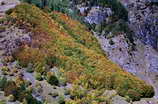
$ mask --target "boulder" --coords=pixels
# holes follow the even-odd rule
[[[126,99],[122,97],[117,95],[118,96],[114,96],[112,99],[111,104],[130,104],[125,100]]]

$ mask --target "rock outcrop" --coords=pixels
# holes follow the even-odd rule
[[[135,34],[139,40],[145,44],[145,45],[149,45],[153,47],[154,49],[158,49],[158,11],[157,13],[158,9],[158,6],[151,3],[153,2],[146,0],[133,0],[129,2],[126,7],[127,7],[127,8],[129,12],[129,20],[131,28],[134,30]]]

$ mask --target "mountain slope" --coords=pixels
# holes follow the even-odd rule
[[[107,58],[103,53],[99,45],[97,40],[93,37],[91,33],[87,31],[86,27],[80,24],[79,22],[75,21],[63,14],[55,12],[50,16],[34,6],[26,4],[22,4],[17,6],[13,9],[8,11],[9,20],[12,24],[24,29],[32,33],[31,38],[33,39],[28,43],[22,43],[21,47],[12,55],[16,58],[15,59],[19,60],[21,65],[26,66],[30,63],[34,63],[34,71],[35,71],[44,75],[50,70],[45,67],[47,66],[52,67],[56,66],[57,67],[64,72],[64,74],[68,82],[74,83],[76,85],[81,86],[87,89],[115,89],[120,95],[125,96],[130,96],[133,100],[137,100],[142,97],[149,97],[153,96],[154,92],[152,87],[148,85],[143,81],[132,75],[124,71],[116,65],[109,60]],[[82,98],[77,98],[80,99]]]

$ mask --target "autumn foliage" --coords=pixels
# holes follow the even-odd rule
[[[115,89],[120,95],[125,96],[130,96],[132,99],[132,96],[136,95],[141,98],[142,97],[149,97],[153,96],[154,92],[152,87],[148,85],[143,81],[132,75],[124,71],[117,65],[110,61],[106,56],[101,49],[97,40],[87,28],[83,25],[77,21],[71,19],[71,18],[64,14],[56,12],[52,12],[51,14],[44,13],[43,11],[36,7],[28,4],[20,4],[8,14],[11,21],[15,21],[15,25],[20,26],[24,26],[26,30],[32,32],[32,44],[24,44],[14,55],[15,58],[20,61],[21,64],[25,66],[30,63],[34,64],[36,70],[42,74],[46,73],[46,66],[51,66],[49,67],[55,66],[60,69],[64,69],[65,76],[68,81],[76,85],[80,85],[86,89]]]

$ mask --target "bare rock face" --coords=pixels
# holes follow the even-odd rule
[[[126,99],[120,96],[114,96],[112,99],[112,100],[111,104],[130,104],[125,100]]]
[[[99,24],[106,21],[107,22],[108,21],[108,17],[112,15],[113,12],[112,12],[111,8],[102,7],[98,6],[92,6],[92,7],[88,5],[85,5],[84,3],[76,6],[82,16],[84,16],[84,21],[87,23],[92,24],[90,25],[95,24]]]
[[[154,99],[143,99],[140,101],[136,101],[131,104],[158,104],[158,100]]]
[[[158,6],[154,3],[157,3],[158,1],[156,0],[121,0],[123,5],[125,5],[129,12],[129,20],[131,28],[134,30],[135,34],[144,44],[152,46],[154,49],[158,49],[158,11]]]
[[[101,8],[96,6],[95,8],[95,6],[91,8],[91,9],[85,18],[85,21],[89,23],[90,24],[99,24],[103,22],[104,20],[105,22],[107,18],[111,15],[112,15],[112,12],[110,8]]]

